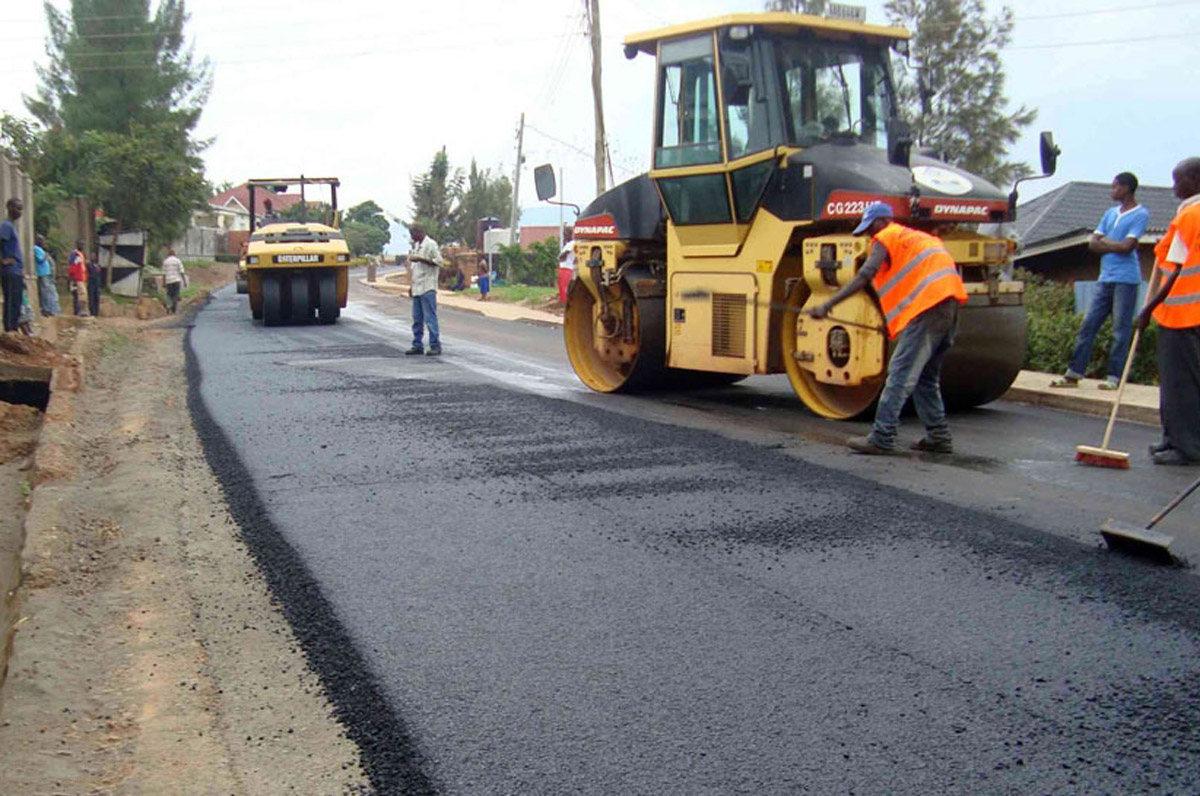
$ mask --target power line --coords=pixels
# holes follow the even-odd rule
[[[416,46],[384,49],[375,49],[352,52],[331,53],[322,56],[322,62],[333,60],[345,60],[382,55],[390,55],[445,49],[445,43],[435,42]],[[312,54],[299,54],[294,56],[235,60],[215,60],[211,55],[207,56],[215,67],[285,63],[312,60]],[[159,64],[143,64],[123,65],[116,64],[104,66],[84,66],[71,69],[71,73],[120,72],[159,69]],[[454,42],[460,46],[477,48],[544,41],[554,36],[535,36],[504,39],[489,39],[471,42]],[[22,73],[25,69],[3,69],[0,73]]]
[[[1200,36],[1200,32],[1186,32],[1184,33],[1162,34],[1140,37],[1129,37],[1099,40],[1012,46],[1006,46],[1005,50],[1057,49],[1078,47],[1099,46],[1150,41],[1154,41],[1166,39],[1193,38]]]

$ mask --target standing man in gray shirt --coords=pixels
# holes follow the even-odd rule
[[[413,224],[410,228],[412,247],[407,259],[410,271],[413,321],[413,343],[406,355],[440,355],[441,351],[436,300],[439,269],[443,261],[437,243],[428,237],[420,224]],[[423,344],[424,331],[427,326],[429,333],[429,350],[425,350]]]

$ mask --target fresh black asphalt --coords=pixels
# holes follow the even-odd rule
[[[1199,579],[1190,572],[1152,567],[1025,526],[892,488],[754,444],[514,389],[456,363],[453,337],[443,358],[404,358],[407,337],[388,340],[361,323],[268,329],[251,322],[243,300],[226,290],[198,315],[187,341],[192,415],[243,533],[381,794],[982,794],[1200,792]]]

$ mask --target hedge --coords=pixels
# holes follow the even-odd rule
[[[1075,312],[1073,285],[1049,281],[1038,275],[1019,269],[1016,278],[1025,282],[1025,299],[1028,315],[1028,345],[1024,368],[1035,371],[1060,374],[1066,371],[1074,345],[1075,338],[1082,324],[1084,316]],[[1156,355],[1157,327],[1153,322],[1141,336],[1130,376],[1131,383],[1158,384]],[[1107,374],[1107,362],[1113,339],[1111,318],[1104,323],[1095,339],[1085,375],[1092,378],[1104,378]]]

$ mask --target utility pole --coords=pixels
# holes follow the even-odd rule
[[[517,225],[519,217],[519,192],[521,168],[523,161],[523,148],[524,114],[522,111],[517,138],[517,151],[516,164],[514,172],[512,203],[511,211],[509,245],[513,245],[516,241]]]
[[[603,193],[606,189],[605,173],[606,155],[606,139],[603,112],[601,77],[601,39],[599,13],[599,0],[584,0],[588,18],[588,27],[592,53],[592,70],[591,74],[594,104],[595,126],[595,147],[594,156],[596,187],[596,194]]]

